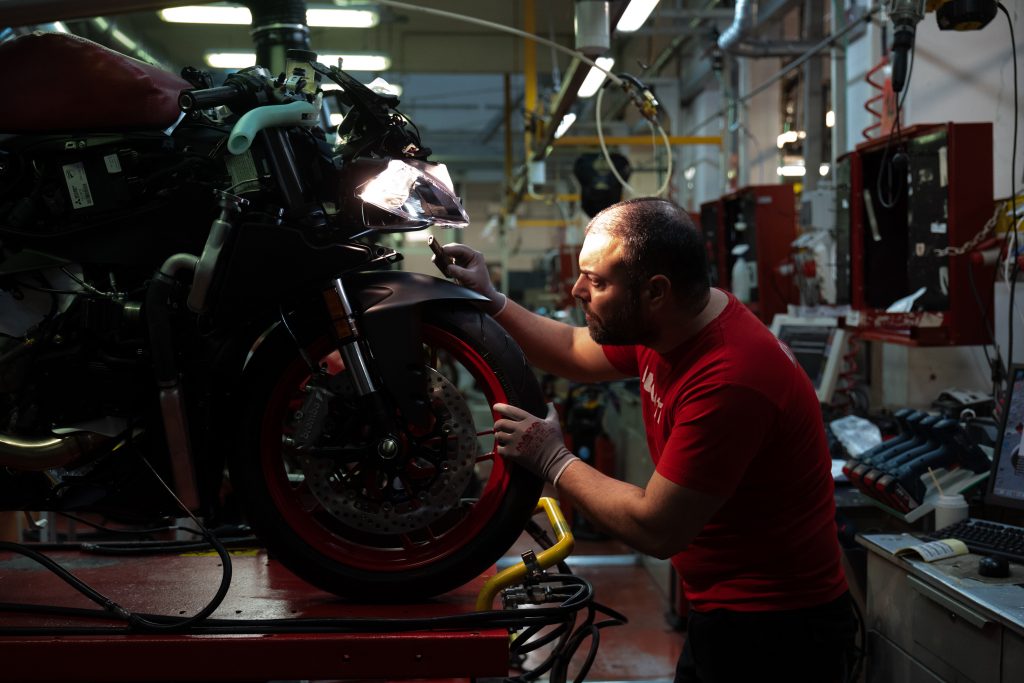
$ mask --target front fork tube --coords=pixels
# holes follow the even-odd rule
[[[332,281],[331,286],[322,292],[331,320],[335,340],[345,366],[355,386],[356,393],[360,396],[365,397],[378,392],[378,388],[375,383],[359,343],[361,338],[358,326],[342,280],[339,278]]]
[[[335,341],[347,372],[352,380],[357,395],[362,398],[371,406],[375,424],[380,434],[389,434],[394,432],[393,422],[361,346],[362,337],[342,280],[338,278],[331,281],[331,286],[323,290],[323,296],[331,321],[331,326]]]
[[[434,427],[435,420],[429,402],[427,380],[419,356],[420,350],[419,333],[413,310],[403,308],[392,311],[387,314],[376,313],[372,325],[369,320],[364,320],[367,329],[363,330],[357,320],[341,279],[335,279],[323,292],[338,350],[352,379],[356,392],[370,408],[380,434],[391,436],[396,433],[396,409],[404,428],[416,433],[426,433]],[[384,358],[367,357],[363,352],[371,348],[384,353]],[[379,368],[375,363],[387,363]]]

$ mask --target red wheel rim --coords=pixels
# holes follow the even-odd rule
[[[260,444],[260,465],[275,507],[298,537],[324,555],[347,566],[373,571],[397,572],[431,564],[457,551],[481,534],[502,503],[509,484],[509,472],[494,450],[478,455],[477,462],[490,461],[490,473],[477,500],[460,520],[449,527],[436,531],[427,525],[427,542],[404,534],[382,536],[378,539],[387,545],[369,545],[356,539],[361,533],[353,529],[349,538],[345,534],[346,527],[317,505],[311,503],[311,496],[302,485],[289,480],[281,450],[282,428],[289,406],[309,377],[309,370],[302,359],[296,358],[284,372],[274,388],[264,414]],[[424,325],[422,332],[424,343],[436,349],[442,349],[468,370],[484,393],[489,405],[508,400],[497,378],[477,351],[455,335],[434,326]],[[320,339],[308,349],[313,358],[324,359],[333,351],[327,339]]]

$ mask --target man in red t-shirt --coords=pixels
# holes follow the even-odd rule
[[[675,681],[732,681],[781,676],[788,681],[839,681],[848,669],[855,628],[836,529],[831,461],[815,389],[789,350],[731,294],[709,287],[704,242],[686,212],[666,199],[642,198],[616,204],[598,214],[589,224],[579,259],[580,275],[572,291],[586,314],[587,328],[573,327],[532,313],[493,290],[482,254],[462,245],[445,245],[454,278],[490,298],[494,317],[511,333],[535,366],[582,383],[640,377],[643,418],[655,470],[645,489],[613,479],[582,462],[566,449],[554,409],[543,419],[506,404],[495,404],[498,453],[547,479],[597,523],[638,550],[674,562],[691,606],[685,646]]]

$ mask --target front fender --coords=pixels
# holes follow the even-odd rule
[[[461,300],[475,302],[479,305],[489,302],[487,298],[469,289],[441,279],[423,274],[400,271],[368,271],[344,275],[342,279],[351,303],[358,312],[371,317],[381,314],[437,302]]]
[[[421,327],[423,311],[430,305],[450,305],[460,303],[478,306],[490,302],[487,298],[473,291],[445,280],[423,274],[400,271],[373,271],[345,274],[342,279],[346,292],[358,319],[360,331],[387,392],[408,420],[414,424],[429,422],[428,406],[425,402],[427,379],[424,372]]]

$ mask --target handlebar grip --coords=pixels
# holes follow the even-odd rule
[[[207,109],[223,105],[229,105],[237,101],[244,94],[238,87],[227,85],[207,89],[187,90],[180,93],[178,101],[179,106],[182,111],[188,112],[198,109]]]

